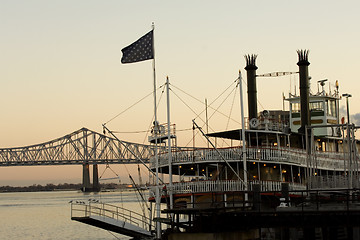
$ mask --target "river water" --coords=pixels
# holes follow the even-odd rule
[[[71,220],[71,214],[69,201],[74,200],[80,200],[86,202],[90,199],[96,199],[108,203],[124,207],[133,210],[140,209],[136,196],[134,192],[105,192],[95,194],[93,193],[89,194],[76,191],[54,191],[52,192],[36,192],[14,193],[0,193],[0,239],[5,240],[11,239],[24,240],[28,239],[45,240],[65,239],[68,240],[74,239],[81,240],[92,240],[129,239],[128,237],[118,234],[109,232],[105,230]]]

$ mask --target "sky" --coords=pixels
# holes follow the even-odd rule
[[[316,81],[326,79],[334,86],[335,81],[339,80],[341,93],[350,93],[350,114],[360,117],[360,95],[356,93],[360,86],[356,69],[360,66],[360,34],[358,30],[360,1],[325,1],[321,0],[287,1],[243,1],[239,0],[219,1],[172,1],[150,0],[124,1],[74,1],[20,0],[14,1],[0,0],[0,79],[1,89],[0,148],[27,146],[52,140],[84,127],[101,133],[103,122],[112,130],[122,132],[118,137],[124,140],[143,143],[145,137],[138,134],[123,133],[147,130],[153,115],[153,100],[151,96],[129,110],[124,110],[153,91],[152,61],[127,64],[120,64],[121,49],[151,30],[151,24],[155,25],[155,51],[157,86],[163,86],[168,75],[174,91],[180,89],[192,96],[202,101],[206,99],[211,102],[228,87],[232,85],[238,74],[245,66],[244,54],[257,54],[258,74],[279,71],[298,71],[296,49],[309,49],[309,71],[312,78],[312,89],[316,91]],[[81,166],[58,166],[54,167],[0,167],[0,185],[30,185],[42,182],[51,182],[81,181]],[[258,90],[259,110],[270,109],[282,109],[282,92],[286,95],[298,85],[294,76],[277,78],[263,78],[258,80]],[[186,108],[178,96],[171,95],[171,119],[180,130],[191,128],[191,120],[195,117],[193,109]],[[227,123],[227,119],[215,118],[209,120],[216,130],[240,127],[238,122]],[[230,109],[231,99],[224,111],[239,119],[239,100],[235,101],[234,110]],[[159,108],[159,122],[166,122],[165,103],[160,103]],[[180,142],[186,145],[192,133],[188,133]],[[124,166],[114,166],[115,170],[122,174]],[[197,103],[196,111],[201,112],[204,105]],[[158,98],[165,99],[160,89]],[[117,119],[107,122],[124,111]]]

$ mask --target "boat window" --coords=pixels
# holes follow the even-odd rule
[[[316,102],[310,102],[310,111],[324,111],[323,101],[322,103],[322,101],[318,101]]]
[[[300,103],[291,103],[291,113],[300,113]]]
[[[327,115],[329,116],[336,117],[336,104],[335,100],[328,100],[327,102],[326,100],[327,110]]]

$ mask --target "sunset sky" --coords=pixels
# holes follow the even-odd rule
[[[258,74],[279,71],[298,71],[296,49],[309,49],[310,72],[313,92],[317,90],[316,81],[328,78],[333,91],[335,81],[339,80],[341,93],[350,93],[350,111],[353,116],[360,112],[360,86],[358,69],[360,65],[359,1],[325,1],[321,0],[287,1],[241,1],[237,0],[221,1],[202,0],[164,1],[157,0],[119,1],[74,1],[20,0],[14,1],[0,0],[0,79],[1,89],[0,148],[24,146],[45,142],[65,135],[83,127],[102,132],[102,125],[151,92],[153,87],[151,61],[129,64],[120,64],[121,49],[151,30],[151,23],[155,23],[155,46],[157,81],[158,86],[164,85],[167,75],[174,86],[201,100],[207,98],[210,103],[237,79],[239,69],[243,70],[245,66],[244,54],[257,54]],[[67,166],[58,167],[0,167],[0,185],[26,185],[49,182],[81,181],[81,167]],[[259,110],[270,109],[282,109],[282,93],[288,96],[289,90],[293,91],[297,76],[278,78],[263,78],[258,80],[258,90]],[[131,132],[147,130],[152,119],[153,102],[151,95],[138,105],[108,123],[107,127],[120,132]],[[172,95],[172,122],[177,123],[177,129],[191,128],[191,120],[196,116]],[[144,135],[123,133],[118,136],[124,140],[144,143]],[[224,130],[227,126],[225,119],[215,118],[209,122],[214,125],[214,130]],[[165,107],[162,103],[159,113],[160,122],[166,122]],[[239,118],[239,99],[233,113],[235,118]],[[114,166],[114,170],[123,175],[123,166]],[[191,132],[184,139],[179,141],[187,145]],[[228,128],[241,127],[233,122]]]

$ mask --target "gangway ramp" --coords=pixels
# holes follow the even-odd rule
[[[135,239],[150,239],[154,237],[150,230],[154,228],[150,219],[145,216],[118,206],[102,203],[85,203],[81,201],[73,201],[71,204],[71,219],[75,221],[81,222],[87,224],[107,230],[125,235],[131,237]]]

